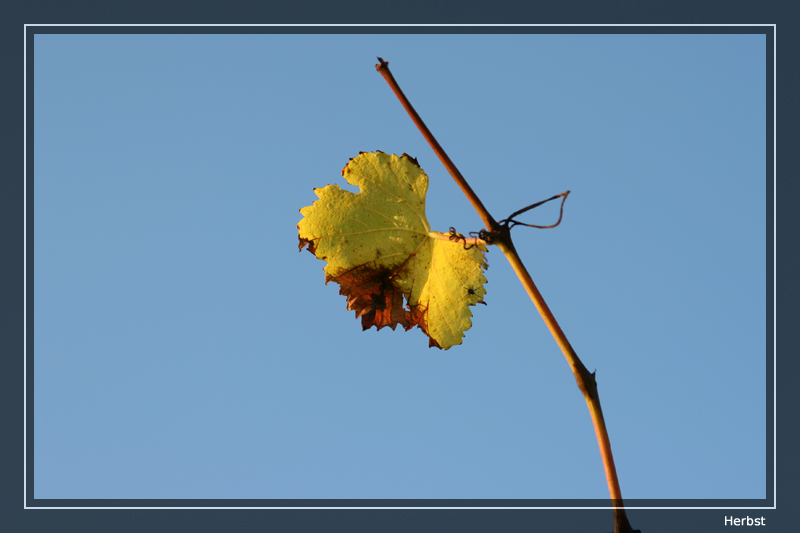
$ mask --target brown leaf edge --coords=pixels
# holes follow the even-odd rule
[[[410,306],[404,305],[404,295],[402,289],[394,280],[395,276],[403,271],[404,265],[395,271],[387,268],[374,268],[363,265],[329,279],[341,285],[339,293],[347,297],[347,309],[355,312],[356,318],[361,318],[362,329],[366,330],[374,326],[379,330],[387,326],[394,330],[399,324],[407,331],[417,325],[429,338],[429,347],[442,348],[428,333],[427,324],[427,314],[423,305]]]

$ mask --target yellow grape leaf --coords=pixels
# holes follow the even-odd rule
[[[326,261],[326,284],[331,281],[341,284],[340,293],[347,297],[348,308],[361,318],[363,329],[403,326],[407,330],[418,325],[430,338],[429,345],[445,349],[461,343],[464,332],[471,327],[471,306],[483,301],[486,279],[482,273],[486,266],[483,245],[466,249],[463,243],[449,240],[449,236],[431,230],[425,214],[425,199],[429,179],[415,159],[405,154],[400,157],[379,152],[361,154],[349,162],[341,172],[347,182],[360,188],[358,193],[347,192],[335,184],[315,189],[319,200],[299,211],[304,217],[298,224],[300,251],[305,247],[318,258]]]

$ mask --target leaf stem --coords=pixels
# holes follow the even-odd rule
[[[457,241],[453,241],[447,234],[443,234],[439,232],[435,231],[427,232],[427,236],[430,238],[441,240],[467,246],[485,246],[488,244],[485,240],[475,237],[466,237],[461,239]]]
[[[626,515],[607,430],[601,407],[594,373],[588,371],[575,352],[553,315],[524,265],[513,244],[508,225],[499,225],[486,209],[478,197],[441,147],[401,90],[388,68],[388,62],[378,57],[379,63],[376,68],[383,76],[432,148],[479,214],[488,229],[499,234],[493,240],[505,255],[513,268],[566,358],[589,409],[599,446],[611,498],[614,516],[614,533],[635,533],[631,527]],[[519,214],[530,208],[526,208],[514,214]]]

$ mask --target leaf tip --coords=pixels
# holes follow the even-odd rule
[[[408,159],[411,162],[416,166],[421,169],[421,168],[418,162],[417,158],[411,156],[404,152],[404,153],[399,157]]]
[[[435,341],[432,337],[429,337],[429,348],[431,348],[435,347],[441,350],[443,349],[439,344],[439,343]],[[449,348],[445,348],[445,350],[450,348],[448,347]]]
[[[316,245],[313,239],[307,239],[298,235],[299,241],[298,251],[302,251],[304,247],[308,246],[307,250],[316,256]]]

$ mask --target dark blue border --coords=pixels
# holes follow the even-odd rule
[[[3,387],[5,433],[2,512],[0,522],[11,526],[8,531],[66,530],[107,531],[239,530],[265,526],[272,530],[314,531],[336,529],[383,531],[515,531],[519,530],[606,531],[611,529],[611,515],[609,510],[561,511],[499,510],[184,510],[38,510],[34,507],[98,507],[321,506],[462,506],[607,507],[608,501],[432,500],[269,500],[34,500],[33,495],[33,434],[28,435],[27,510],[23,510],[21,434],[22,421],[22,313],[12,304],[1,326],[8,346]],[[217,33],[689,33],[758,33],[767,35],[767,118],[767,154],[771,160],[773,149],[772,27],[717,27],[708,27],[450,28],[142,28],[40,27],[28,32],[28,65],[34,60],[33,33]],[[796,37],[783,29],[783,19],[776,14],[764,17],[733,16],[738,5],[729,3],[722,17],[702,16],[697,3],[685,3],[685,13],[669,16],[654,7],[643,18],[641,10],[616,19],[636,18],[628,24],[650,19],[655,23],[695,23],[721,19],[735,23],[779,23],[782,72],[779,88],[781,99],[781,156],[778,175],[789,176],[791,156],[797,145],[791,126],[796,106],[789,95],[798,94],[797,87],[789,87],[796,62],[786,58]],[[644,531],[713,531],[724,527],[723,516],[766,516],[768,525],[791,524],[790,507],[796,493],[791,473],[781,468],[779,475],[782,514],[772,510],[627,510],[633,526]],[[33,72],[28,68],[28,223],[28,311],[28,429],[32,428],[33,406],[33,255],[33,157]],[[22,68],[22,47],[19,37],[23,23],[46,22],[58,23],[79,18],[64,4],[57,5],[58,12],[44,13],[32,9],[18,17],[4,35],[11,58],[4,60],[11,80]],[[626,501],[627,507],[764,507],[774,502],[772,471],[772,416],[768,416],[767,499],[742,501],[677,500],[661,501]],[[11,258],[22,249],[22,179],[5,180],[3,237]],[[12,128],[7,145],[8,176],[21,176],[22,137],[17,126],[22,105],[16,87],[5,101],[17,101],[19,106],[3,106],[6,127]],[[794,384],[789,382],[796,361],[781,359],[779,399],[787,419],[781,428],[793,427]],[[796,292],[797,266],[789,245],[781,249],[783,261],[778,267],[782,295]],[[782,179],[779,222],[782,228],[793,227],[795,212],[788,205],[797,180]],[[22,261],[7,261],[9,283],[4,285],[4,302],[20,302],[22,280],[18,270]],[[767,308],[772,310],[773,264],[772,205],[768,203]],[[788,442],[797,442],[793,434],[782,438],[781,465],[793,467],[798,463]],[[587,18],[611,19],[606,13],[583,12],[563,18],[578,23],[591,23]],[[375,4],[363,2],[356,12],[375,15],[363,21],[351,19],[340,23],[376,22]],[[188,24],[214,21],[213,10],[198,18],[202,7],[182,19]],[[469,4],[471,18],[489,23],[509,22],[483,17],[475,4]],[[780,298],[788,309],[781,308],[782,325],[793,318],[790,298]],[[773,162],[766,161],[768,198],[773,196]],[[772,337],[768,335],[767,357],[768,376],[773,374]],[[401,23],[420,22],[408,19],[410,11],[406,6],[398,17],[383,20]],[[100,11],[79,22],[110,21]],[[120,17],[127,22],[149,23],[139,15]],[[431,2],[424,2],[416,13],[431,13]],[[773,388],[769,382],[767,396],[771,415]],[[775,317],[767,316],[767,332],[772,331]],[[237,16],[229,23],[238,23],[253,17]],[[302,22],[317,23],[333,21],[302,18]],[[293,22],[289,20],[261,19],[265,22]],[[787,344],[782,354],[794,354]],[[530,20],[542,24],[558,20]],[[781,237],[792,243],[785,229]],[[448,22],[470,22],[451,18]]]

